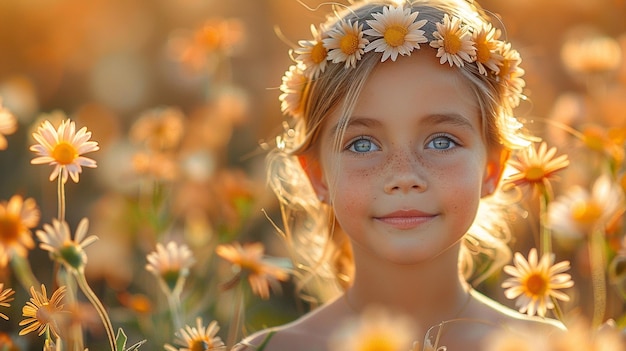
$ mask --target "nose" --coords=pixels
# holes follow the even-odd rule
[[[395,154],[390,156],[387,162],[386,173],[386,180],[384,186],[384,191],[389,194],[394,193],[408,193],[413,191],[422,192],[427,189],[427,180],[424,174],[424,168],[418,157],[410,152],[404,152]]]

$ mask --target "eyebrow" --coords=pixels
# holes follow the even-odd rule
[[[421,123],[431,125],[446,124],[469,128],[470,129],[475,129],[469,119],[458,113],[435,113],[427,116]],[[361,126],[368,127],[379,126],[383,123],[376,119],[367,117],[352,116],[345,127],[346,130],[354,126]],[[330,129],[330,136],[335,137],[340,129],[341,123],[339,122]]]
[[[427,116],[427,123],[435,125],[438,124],[449,124],[474,129],[474,125],[470,121],[469,119],[460,114],[456,113],[443,113],[441,114],[435,114]]]

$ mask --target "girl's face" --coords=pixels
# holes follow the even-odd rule
[[[476,96],[456,68],[439,64],[435,54],[415,53],[410,56],[378,64],[366,82],[340,143],[340,151],[333,147],[338,127],[339,111],[330,116],[323,127],[319,142],[319,158],[305,157],[308,173],[316,192],[333,206],[337,220],[357,249],[387,260],[403,264],[415,263],[430,259],[459,242],[474,220],[480,197],[494,190],[500,174],[499,152],[489,152],[484,141]]]

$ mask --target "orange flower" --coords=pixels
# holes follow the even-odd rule
[[[187,326],[179,331],[179,339],[177,343],[184,346],[178,349],[168,344],[165,345],[165,350],[170,351],[193,351],[197,350],[218,351],[226,350],[226,347],[220,337],[216,335],[220,328],[219,327],[216,321],[212,321],[208,326],[204,326],[200,317],[196,318],[196,327]]]
[[[62,301],[65,295],[66,287],[61,285],[48,300],[45,285],[41,284],[41,292],[36,291],[34,287],[31,287],[30,292],[31,296],[30,300],[23,308],[23,316],[28,318],[23,320],[18,324],[22,326],[28,325],[18,333],[24,335],[34,331],[38,331],[38,335],[41,335],[48,330],[58,338],[60,329],[59,319],[60,313],[64,312]]]
[[[416,327],[411,319],[402,315],[393,314],[384,309],[375,307],[368,307],[359,317],[350,318],[342,322],[342,325],[333,334],[329,342],[329,349],[333,351],[346,350],[365,351],[369,350],[392,351],[404,351],[409,349],[413,344],[414,334]]]
[[[40,212],[36,204],[34,199],[28,197],[25,201],[20,195],[14,195],[8,202],[4,201],[0,202],[0,267],[6,266],[10,257],[15,254],[25,258],[27,255],[27,250],[34,248],[34,243],[30,229],[35,227],[38,223],[40,218]]]
[[[0,306],[5,307],[10,307],[10,306],[9,302],[13,300],[14,299],[10,297],[16,292],[10,288],[4,289],[4,284],[0,282]],[[3,319],[8,320],[8,316],[2,313],[0,313],[0,318],[5,318]]]
[[[264,246],[260,243],[240,244],[236,242],[232,244],[217,245],[216,252],[219,256],[233,264],[238,270],[237,274],[229,285],[236,283],[241,279],[242,275],[247,277],[253,292],[254,293],[264,299],[269,298],[269,285],[278,281],[284,281],[288,279],[288,273],[283,269],[263,261]]]
[[[7,148],[7,141],[4,135],[9,135],[14,133],[17,129],[17,120],[13,114],[8,110],[2,106],[2,100],[0,100],[0,150],[3,150]]]

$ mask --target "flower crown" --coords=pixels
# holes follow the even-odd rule
[[[298,42],[299,47],[291,52],[296,54],[295,62],[283,76],[280,91],[281,111],[296,118],[301,117],[303,113],[303,95],[308,84],[319,77],[330,63],[337,64],[343,63],[346,69],[355,68],[357,63],[367,53],[371,51],[382,53],[381,63],[389,59],[395,61],[399,55],[409,56],[414,49],[420,49],[420,44],[427,44],[436,50],[441,64],[447,63],[451,66],[462,67],[467,64],[474,64],[478,70],[478,74],[490,77],[503,86],[503,103],[512,109],[519,104],[525,82],[521,77],[525,71],[518,65],[522,62],[519,53],[511,47],[510,43],[499,40],[502,31],[483,21],[480,28],[474,28],[459,18],[445,14],[441,22],[436,23],[436,30],[431,33],[433,39],[429,41],[422,29],[428,20],[418,18],[419,12],[402,6],[389,5],[382,8],[382,13],[372,13],[372,19],[357,21],[342,19],[327,29],[324,23],[317,28],[311,24],[312,40],[302,40]],[[365,30],[363,21],[368,26]]]

